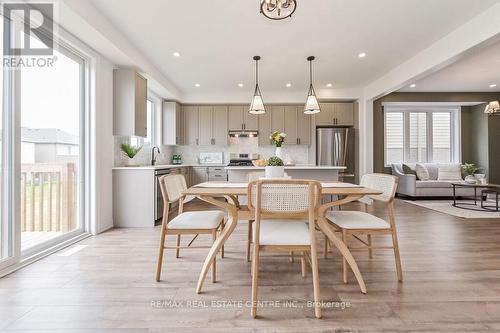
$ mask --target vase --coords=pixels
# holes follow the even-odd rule
[[[265,169],[265,177],[268,178],[284,178],[284,167],[282,166],[266,166]]]
[[[275,156],[281,158],[279,159],[283,159],[283,154],[282,147],[276,147],[276,149]]]
[[[130,167],[132,167],[137,166],[136,162],[134,158],[127,158],[129,157],[125,158],[125,166]]]
[[[465,182],[469,184],[475,184],[477,182],[475,176],[473,175],[469,175],[465,177]]]

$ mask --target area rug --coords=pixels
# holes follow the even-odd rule
[[[477,211],[459,208],[452,206],[452,200],[417,200],[413,201],[409,200],[404,200],[405,202],[422,207],[443,213],[454,216],[467,219],[478,219],[491,218],[500,219],[500,212]],[[488,202],[488,205],[493,205],[494,203]]]

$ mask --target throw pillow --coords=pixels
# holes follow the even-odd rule
[[[402,166],[404,174],[409,175],[415,175],[416,177],[416,171],[409,166],[405,164],[402,165]]]
[[[462,180],[462,174],[461,165],[459,164],[452,164],[448,165],[440,165],[438,171],[438,180],[448,181],[451,180]]]
[[[417,163],[415,168],[416,174],[419,180],[426,181],[430,179],[429,171],[428,171],[427,167],[423,164]]]

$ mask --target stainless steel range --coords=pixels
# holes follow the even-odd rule
[[[230,161],[228,165],[229,166],[253,166],[252,160],[260,159],[259,158],[259,154],[253,154],[243,153],[239,154],[235,153],[230,153]]]

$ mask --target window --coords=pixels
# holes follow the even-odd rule
[[[404,107],[386,106],[385,111],[384,123],[385,129],[385,165],[387,166],[393,163],[405,163],[428,162],[443,163],[458,162],[460,154],[459,128],[453,124],[458,121],[459,110],[455,108],[446,108],[440,107],[432,108]]]

